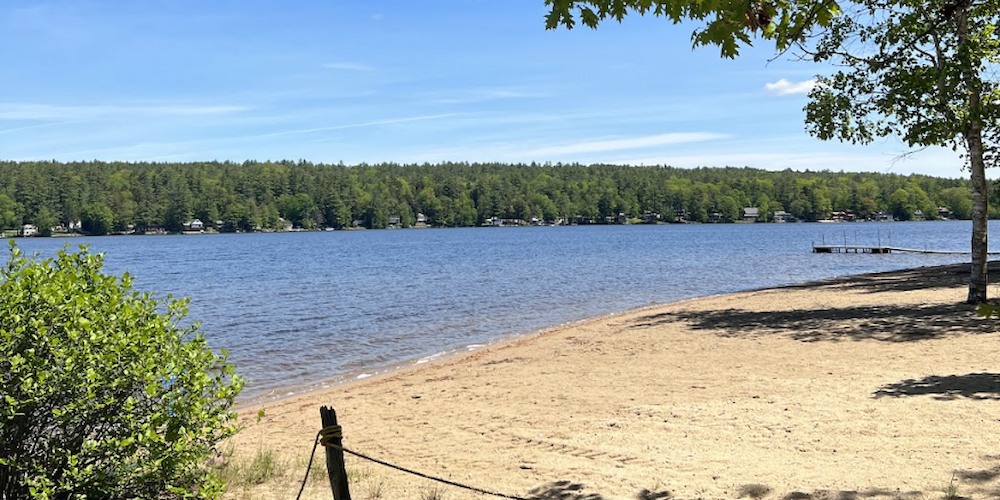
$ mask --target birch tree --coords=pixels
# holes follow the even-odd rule
[[[961,152],[971,176],[973,199],[972,261],[967,303],[981,303],[987,300],[987,183],[984,169],[995,164],[1000,137],[1000,89],[998,85],[1000,46],[996,25],[1000,11],[1000,0],[675,0],[545,0],[550,10],[545,22],[548,29],[572,28],[578,23],[594,29],[607,20],[621,21],[631,14],[660,16],[674,23],[694,20],[693,46],[715,45],[726,59],[738,56],[740,48],[761,39],[774,44],[776,51],[818,63],[833,72],[819,76],[805,109],[805,129],[816,138],[865,144],[882,137],[896,136],[913,148],[943,146]]]

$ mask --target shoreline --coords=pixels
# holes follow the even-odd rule
[[[834,284],[838,282],[877,277],[883,275],[909,272],[938,270],[945,273],[960,271],[969,265],[962,263],[920,267],[891,271],[883,271],[841,276],[777,286],[753,287],[742,290],[691,297],[660,303],[656,303],[609,313],[586,317],[524,332],[504,336],[481,343],[461,345],[421,357],[405,359],[387,364],[353,370],[344,374],[302,384],[292,384],[279,386],[266,393],[253,396],[244,400],[238,399],[235,405],[237,411],[246,411],[279,403],[284,400],[307,396],[328,390],[419,368],[432,363],[445,362],[469,355],[480,349],[514,343],[563,329],[570,328],[587,323],[675,305],[680,305],[686,302],[710,299],[736,294],[810,287]],[[1000,260],[988,262],[990,273],[1000,273]]]
[[[963,263],[868,274],[677,301],[583,320],[395,371],[268,403],[263,416],[255,420],[250,407],[240,407],[242,431],[229,442],[236,462],[268,449],[281,464],[281,474],[265,483],[230,490],[228,498],[286,498],[296,493],[319,422],[318,407],[327,404],[338,410],[346,447],[404,466],[484,488],[526,497],[533,489],[556,498],[635,499],[638,492],[669,493],[675,498],[938,498],[953,484],[960,496],[979,498],[1000,493],[1000,437],[996,415],[1000,413],[1000,321],[980,318],[964,303]],[[351,486],[357,498],[421,499],[437,485],[348,457]],[[323,477],[309,480],[304,498],[327,498]],[[448,487],[440,490],[446,500],[480,498]]]
[[[721,297],[734,294],[788,287],[805,286],[809,283],[820,283],[821,281],[767,288],[755,288],[733,292],[719,293],[680,299],[586,317],[520,333],[516,333],[481,343],[462,345],[417,358],[410,358],[397,362],[354,370],[339,376],[332,377],[309,383],[276,387],[267,393],[253,396],[244,400],[238,398],[234,407],[237,412],[256,410],[271,405],[280,403],[285,400],[306,397],[321,392],[368,381],[372,381],[400,372],[419,369],[435,363],[446,363],[474,353],[480,350],[515,343],[561,330],[576,327],[591,322],[598,321],[692,301]]]

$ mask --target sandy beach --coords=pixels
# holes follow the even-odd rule
[[[545,499],[764,498],[786,499],[943,498],[948,492],[964,498],[1000,498],[1000,320],[979,318],[965,300],[967,265],[885,273],[691,300],[596,319],[482,348],[470,353],[267,404],[240,407],[242,431],[227,444],[232,464],[265,451],[273,454],[279,471],[262,484],[230,488],[229,498],[294,499],[319,425],[319,406],[334,406],[344,428],[344,446],[409,468],[510,495]],[[350,456],[346,457],[353,499],[470,499],[491,498],[407,475]],[[324,477],[309,480],[303,498],[332,498]]]

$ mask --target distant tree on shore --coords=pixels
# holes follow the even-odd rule
[[[172,164],[112,163],[0,162],[0,225],[7,230],[25,223],[69,227],[79,221],[87,234],[179,230],[194,218],[219,231],[250,231],[280,228],[283,219],[298,227],[348,228],[355,224],[372,229],[390,225],[408,227],[418,223],[442,227],[482,225],[492,218],[553,221],[558,220],[603,223],[623,216],[636,222],[658,213],[662,222],[680,219],[690,222],[741,220],[743,207],[758,207],[762,221],[771,221],[775,212],[786,212],[806,222],[830,217],[832,212],[851,212],[860,219],[893,212],[904,220],[921,213],[935,219],[940,205],[962,219],[971,216],[972,192],[967,181],[924,176],[868,173],[772,171],[744,168],[681,168],[562,164],[447,163],[432,165],[318,165],[305,162],[185,163]]]

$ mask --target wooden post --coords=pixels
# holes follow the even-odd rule
[[[334,500],[351,500],[347,475],[345,467],[343,450],[337,448],[325,447],[326,455],[326,465]],[[319,409],[323,428],[338,425],[335,409],[324,406]],[[342,446],[342,438],[337,437],[330,439],[331,443],[337,446]]]

